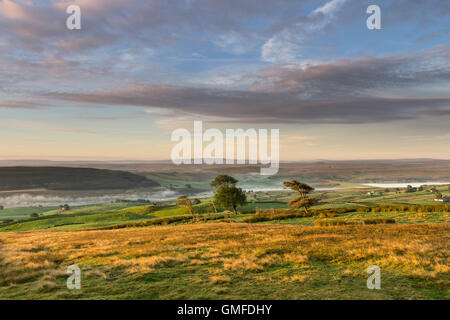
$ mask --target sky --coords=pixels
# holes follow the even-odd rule
[[[0,0],[0,159],[99,160],[168,160],[175,142],[170,141],[171,133],[178,128],[193,130],[193,120],[203,120],[205,128],[280,129],[280,160],[345,159],[450,158],[450,0],[284,0],[272,1],[250,0],[70,0]],[[66,27],[67,7],[74,4],[81,8],[81,30],[70,30]],[[381,10],[381,30],[369,30],[366,25],[368,5],[378,5]]]

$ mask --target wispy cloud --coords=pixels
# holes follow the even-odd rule
[[[265,42],[265,43],[262,47],[261,56],[264,61],[274,63],[288,63],[297,62],[300,60],[302,53],[302,45],[304,41],[310,37],[315,36],[332,22],[335,15],[343,6],[348,0],[331,0],[322,6],[316,9],[300,21],[288,26]]]
[[[198,87],[186,87],[163,85],[132,85],[118,89],[83,93],[49,93],[45,97],[63,100],[94,104],[103,104],[137,106],[170,110],[173,114],[180,113],[223,118],[241,122],[274,122],[287,123],[296,122],[319,123],[366,123],[419,118],[448,112],[450,105],[450,97],[443,92],[443,97],[382,96],[378,93],[393,87],[400,87],[407,92],[409,87],[423,84],[440,83],[448,85],[450,81],[450,66],[444,64],[434,65],[432,61],[449,58],[450,48],[441,48],[417,55],[405,55],[349,60],[341,60],[331,63],[299,68],[289,68],[279,65],[265,69],[255,87],[242,90],[238,90]]]
[[[318,136],[317,127],[329,137],[335,136],[337,128],[386,128],[391,132],[374,129],[384,142],[403,125],[403,133],[437,137],[448,131],[450,74],[450,59],[448,40],[450,0],[413,1],[409,0],[381,1],[383,30],[369,32],[365,25],[366,9],[372,0],[287,0],[271,1],[249,0],[166,0],[0,0],[0,116],[3,122],[17,120],[3,127],[2,137],[13,136],[1,142],[11,150],[28,129],[38,141],[46,141],[50,133],[66,133],[57,136],[68,137],[71,132],[79,145],[93,144],[92,154],[106,150],[113,155],[123,151],[113,147],[120,136],[123,146],[145,132],[152,132],[152,143],[166,147],[162,135],[176,125],[187,126],[194,119],[200,118],[217,126],[278,124],[299,138],[288,143],[321,145],[327,139],[305,140],[301,137]],[[66,9],[69,4],[79,4],[82,11],[82,30],[70,31],[65,27]],[[97,130],[105,135],[93,137],[82,133]],[[135,155],[145,157],[143,148],[136,148]],[[49,153],[55,154],[58,143],[54,142]],[[30,143],[22,150],[40,149]],[[342,135],[345,139],[354,133],[343,130]],[[61,147],[71,142],[60,138]],[[432,148],[428,140],[424,154]],[[305,127],[312,128],[310,132],[301,132]],[[78,155],[86,152],[79,146]],[[391,141],[394,152],[399,148]],[[372,123],[377,125],[354,126]]]

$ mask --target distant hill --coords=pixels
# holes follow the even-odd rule
[[[58,167],[0,167],[0,190],[17,190],[39,188],[44,188],[52,190],[84,190],[107,189],[127,189],[143,187],[155,187],[160,185],[156,182],[139,175],[124,171],[102,169],[84,168]]]

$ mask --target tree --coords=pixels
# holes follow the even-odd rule
[[[217,213],[217,209],[215,204],[214,201],[208,201],[204,202],[204,204],[208,204],[212,205],[213,209],[214,209],[214,213]],[[211,213],[208,211],[208,215],[209,217]]]
[[[216,189],[221,186],[234,186],[237,184],[238,180],[230,176],[226,175],[219,175],[209,184],[212,186],[216,188]]]
[[[283,182],[284,186],[298,193],[299,195],[298,197],[289,201],[288,205],[294,208],[304,208],[305,211],[308,212],[307,208],[319,203],[315,198],[311,198],[308,196],[314,189],[314,188],[306,184],[293,179],[293,180]]]
[[[237,206],[243,205],[247,204],[246,197],[241,188],[238,188],[234,186],[228,186],[224,185],[217,188],[214,198],[214,203],[218,206],[227,208],[232,207],[234,212],[232,213],[237,214]]]
[[[408,193],[417,191],[416,190],[416,188],[414,188],[410,185],[409,184],[406,188],[405,192]]]
[[[186,207],[189,211],[192,216],[194,221],[195,221],[197,217],[195,214],[192,202],[187,196],[179,196],[177,199],[177,206],[179,206]]]
[[[241,205],[245,205],[247,202],[246,196],[242,189],[235,186],[238,181],[234,178],[230,176],[226,175],[219,175],[211,182],[211,186],[215,187],[216,191],[213,202],[218,206],[226,208],[233,207],[233,213],[237,215],[237,207]]]

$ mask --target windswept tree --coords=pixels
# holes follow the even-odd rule
[[[216,192],[214,196],[214,202],[217,206],[225,208],[232,208],[234,214],[237,214],[237,207],[241,205],[245,205],[247,202],[246,196],[241,188],[236,187],[237,180],[231,176],[225,175],[219,175],[211,182],[211,186],[216,187]]]
[[[192,215],[194,222],[197,218],[197,217],[194,211],[193,205],[191,200],[186,196],[179,196],[177,199],[177,206],[185,207],[190,211],[188,212]]]
[[[314,188],[306,184],[293,179],[293,180],[283,182],[284,187],[292,190],[298,193],[299,195],[298,197],[289,201],[288,205],[294,208],[304,208],[305,211],[308,212],[308,208],[318,203],[318,202],[315,198],[311,198],[307,195],[314,191]]]
[[[212,206],[215,214],[216,212],[217,214],[217,209],[215,204],[214,201],[207,201],[202,203],[207,204],[208,204]],[[209,212],[208,210],[208,216],[212,215],[211,214],[210,210]]]

